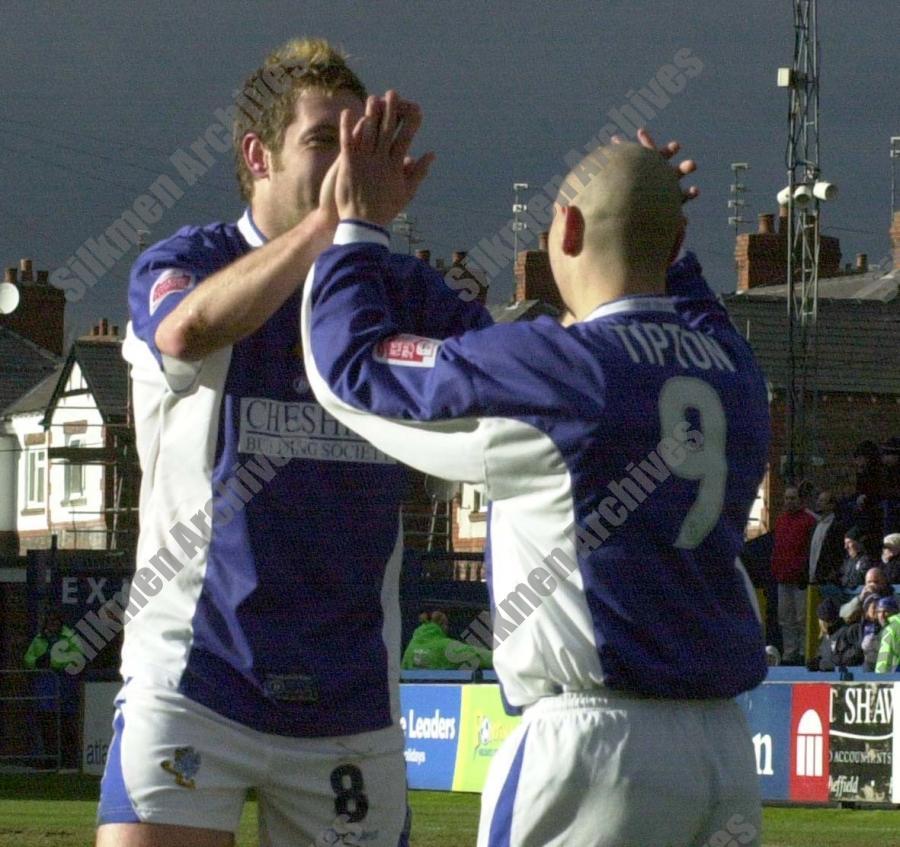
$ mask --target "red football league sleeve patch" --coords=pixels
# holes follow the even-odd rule
[[[168,269],[163,271],[152,285],[149,296],[149,314],[153,315],[161,302],[170,294],[187,289],[193,286],[195,276],[178,269]]]
[[[376,361],[387,364],[414,367],[433,367],[440,344],[438,340],[407,334],[400,334],[379,342],[375,349],[374,356]]]

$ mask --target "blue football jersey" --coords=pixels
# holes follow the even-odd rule
[[[303,339],[308,377],[324,408],[379,449],[429,473],[483,485],[491,502],[488,547],[495,666],[510,704],[523,705],[550,694],[605,686],[658,698],[726,698],[756,686],[766,674],[761,631],[749,583],[737,559],[749,512],[764,473],[769,443],[768,398],[764,378],[749,349],[706,284],[691,253],[669,270],[667,296],[636,296],[603,304],[584,320],[567,328],[548,318],[475,330],[451,339],[421,337],[389,304],[396,282],[384,233],[357,221],[340,225],[334,246],[319,256],[304,296]]]
[[[404,467],[332,418],[315,400],[305,374],[299,343],[299,289],[255,333],[194,363],[170,359],[157,350],[154,336],[162,320],[203,280],[264,242],[248,211],[240,222],[185,228],[143,253],[133,269],[129,292],[131,318],[123,353],[131,365],[138,449],[143,470],[137,572],[132,588],[163,585],[126,624],[122,676],[150,679],[173,688],[222,715],[262,731],[293,736],[336,736],[383,728],[396,717],[399,646],[398,586],[402,535],[398,511],[406,480]],[[480,305],[461,301],[437,273],[413,258],[398,256],[391,259],[398,284],[391,297],[399,315],[429,334],[444,336],[491,322]]]

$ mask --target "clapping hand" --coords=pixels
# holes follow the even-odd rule
[[[407,154],[421,122],[421,113],[417,104],[400,99],[395,91],[389,90],[384,98],[368,97],[365,115],[353,125],[349,110],[341,114],[340,135],[341,148],[334,190],[338,213],[341,219],[359,219],[385,226],[410,202],[432,163],[435,155],[428,153],[415,160]]]

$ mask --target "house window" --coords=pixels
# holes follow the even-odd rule
[[[46,455],[46,450],[32,450],[27,452],[26,483],[26,499],[29,507],[44,507],[44,490]]]
[[[485,502],[482,490],[476,487],[473,491],[473,501],[472,512],[478,513],[484,511],[485,506]]]
[[[65,475],[64,480],[64,496],[66,503],[81,498],[84,493],[84,466],[68,461],[65,466],[64,471]],[[79,447],[83,446],[83,441],[79,438],[70,438],[67,444],[68,447]]]

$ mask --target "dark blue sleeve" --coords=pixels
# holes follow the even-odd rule
[[[473,417],[497,417],[563,414],[579,403],[597,401],[578,395],[578,386],[586,382],[574,378],[565,350],[566,332],[553,321],[491,326],[444,339],[414,333],[415,324],[402,324],[396,304],[397,285],[387,247],[372,243],[358,242],[328,248],[317,260],[309,288],[307,313],[309,347],[315,371],[339,403],[383,417],[409,421],[434,421]],[[483,320],[477,313],[455,305],[456,299],[440,293],[430,307],[439,301],[448,313]],[[439,328],[446,323],[446,316],[424,321],[424,327]]]
[[[162,357],[155,343],[155,334],[160,324],[202,280],[233,259],[228,250],[216,242],[211,233],[193,227],[185,227],[169,238],[152,246],[139,256],[131,271],[129,286],[129,308],[133,331],[145,343],[162,367]]]

